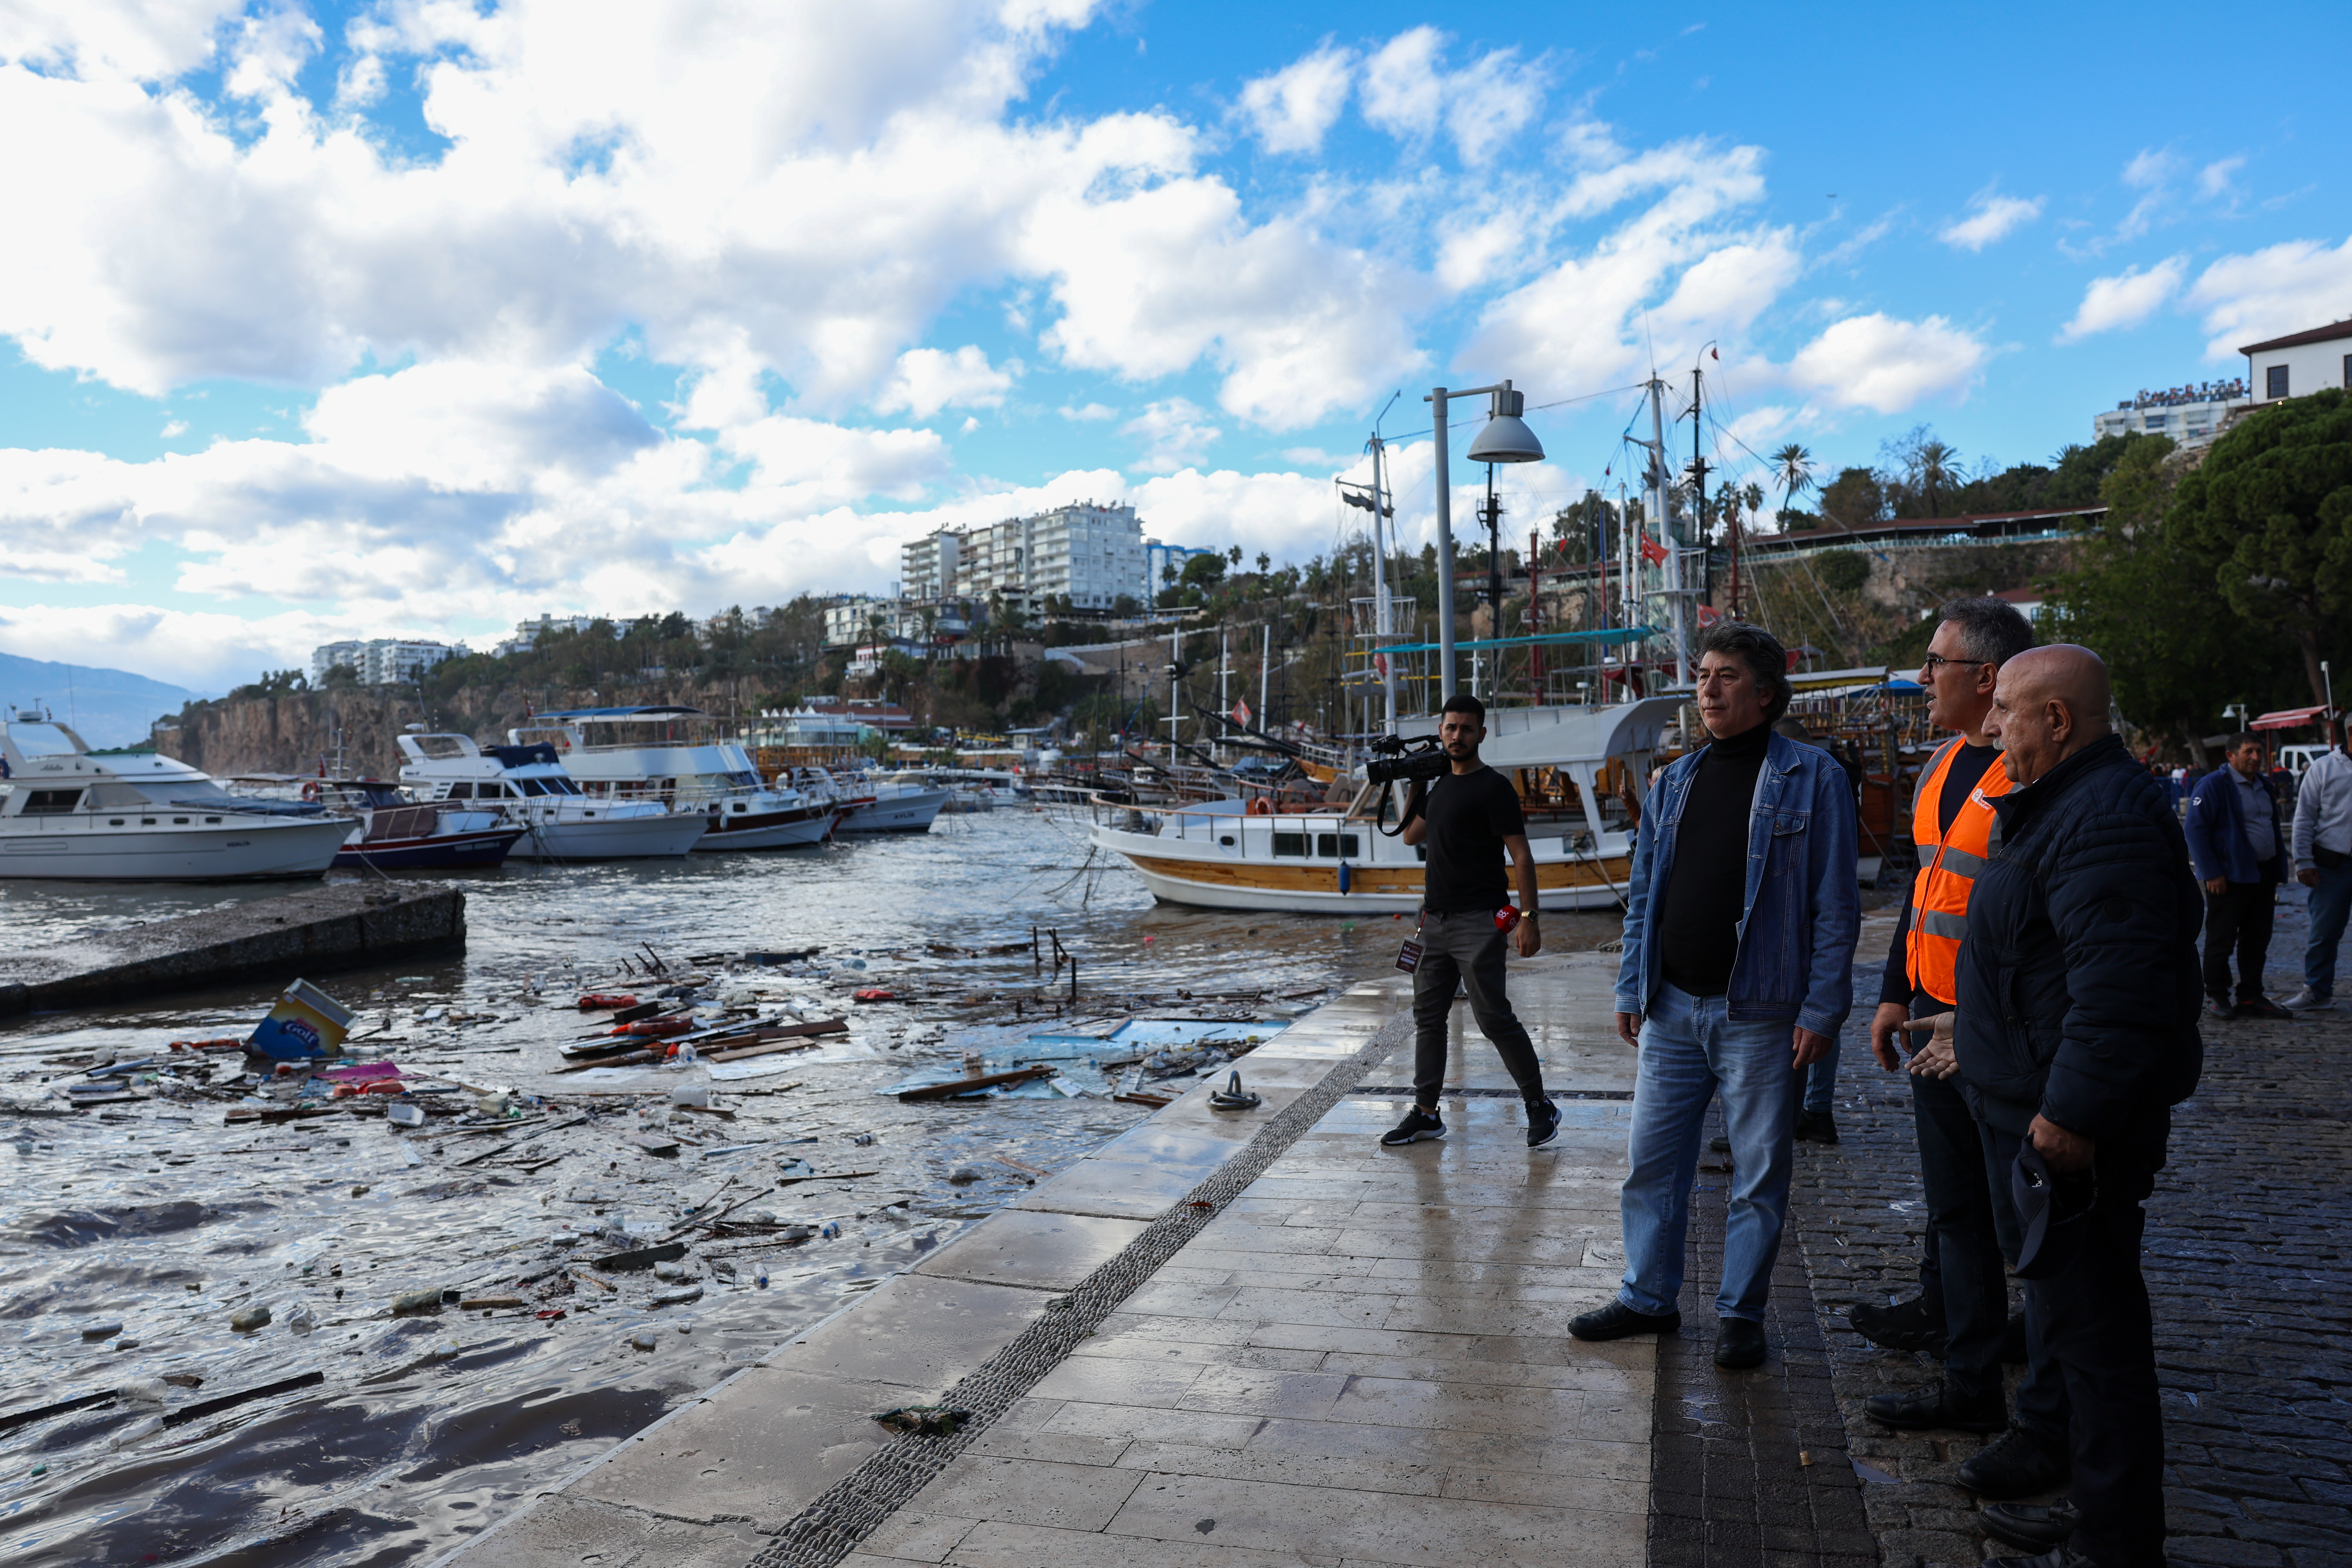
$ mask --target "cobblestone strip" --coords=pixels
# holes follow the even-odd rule
[[[2145,1264],[2154,1306],[2167,1444],[2168,1556],[2176,1563],[2246,1568],[2344,1568],[2352,1563],[2352,1215],[2344,1178],[2352,1166],[2352,1019],[2338,1012],[2285,1023],[2235,1022],[2206,1026],[2206,1070],[2198,1096],[2175,1110],[2169,1161],[2149,1205]],[[1956,1468],[1982,1440],[1954,1432],[1903,1434],[1878,1428],[1859,1409],[1867,1394],[1928,1383],[1941,1371],[1935,1360],[1873,1349],[1843,1321],[1849,1305],[1913,1295],[1924,1211],[1906,1080],[1876,1071],[1857,1028],[1848,1030],[1837,1113],[1843,1142],[1831,1149],[1801,1144],[1791,1214],[1811,1275],[1834,1387],[1855,1455],[1889,1479],[1863,1489],[1871,1522],[1894,1568],[1972,1563],[1998,1547],[1976,1527],[1978,1499],[1957,1482]]]
[[[950,1437],[898,1436],[795,1516],[751,1562],[751,1568],[832,1568],[1070,1353],[1341,1100],[1356,1092],[1357,1079],[1412,1037],[1412,1022],[1408,1013],[1391,1020],[1360,1049],[1272,1118],[1252,1141],[1191,1192],[1184,1203],[1148,1226],[1129,1246],[1054,1304],[1055,1308],[946,1394],[941,1403],[972,1412],[971,1419]]]
[[[1765,1324],[1772,1352],[1762,1368],[1729,1373],[1712,1364],[1713,1343],[1718,1325],[1712,1300],[1720,1275],[1728,1178],[1722,1155],[1705,1157],[1693,1190],[1682,1330],[1660,1341],[1654,1384],[1648,1562],[1651,1568],[1867,1568],[1880,1561],[1836,1402],[1811,1286],[1792,1231],[1786,1234],[1775,1268]],[[1722,1131],[1710,1115],[1709,1135]]]

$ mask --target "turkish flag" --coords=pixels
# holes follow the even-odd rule
[[[1643,559],[1653,564],[1662,564],[1669,559],[1669,552],[1665,548],[1656,543],[1644,532],[1640,537],[1640,551]]]
[[[1244,729],[1249,728],[1252,713],[1244,699],[1237,701],[1230,716],[1236,724]]]

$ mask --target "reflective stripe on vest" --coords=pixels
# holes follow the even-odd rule
[[[1948,833],[1939,830],[1940,803],[1946,780],[1963,742],[1957,737],[1939,749],[1916,788],[1913,805],[1914,837],[1920,870],[1914,881],[1906,954],[1914,986],[1948,1005],[1955,1002],[1957,958],[1966,930],[1967,903],[1976,878],[1988,864],[1999,822],[1989,798],[2007,792],[2011,782],[1998,763],[1989,768],[1956,814]]]

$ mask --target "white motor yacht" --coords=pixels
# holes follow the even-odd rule
[[[401,780],[425,802],[494,802],[508,820],[526,829],[509,855],[517,860],[585,861],[685,856],[703,835],[708,819],[700,810],[676,810],[656,801],[625,801],[586,797],[549,743],[480,747],[467,735],[410,733],[398,738],[405,760],[400,771]]]
[[[835,831],[844,834],[927,832],[950,799],[950,790],[929,784],[919,774],[902,773],[878,780],[856,775],[834,780],[845,811]]]
[[[240,799],[187,763],[150,752],[93,754],[75,730],[47,718],[22,714],[0,727],[0,877],[17,879],[200,881],[311,878],[327,870],[354,824],[316,804]]]
[[[574,710],[543,714],[508,733],[511,743],[552,745],[590,800],[656,802],[677,809],[700,811],[709,829],[694,847],[706,851],[804,847],[822,843],[833,831],[837,812],[833,803],[787,784],[763,783],[743,744],[717,733],[718,720],[697,707],[665,705]]]

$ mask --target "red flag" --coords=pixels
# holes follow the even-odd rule
[[[1666,549],[1652,541],[1644,531],[1640,536],[1640,551],[1643,559],[1653,564],[1662,564],[1669,559],[1669,553]]]
[[[1238,700],[1230,716],[1239,726],[1244,729],[1249,727],[1252,716],[1250,709],[1245,700]]]
[[[1722,619],[1720,613],[1712,605],[1701,605],[1696,607],[1698,626],[1703,628],[1713,626]]]

